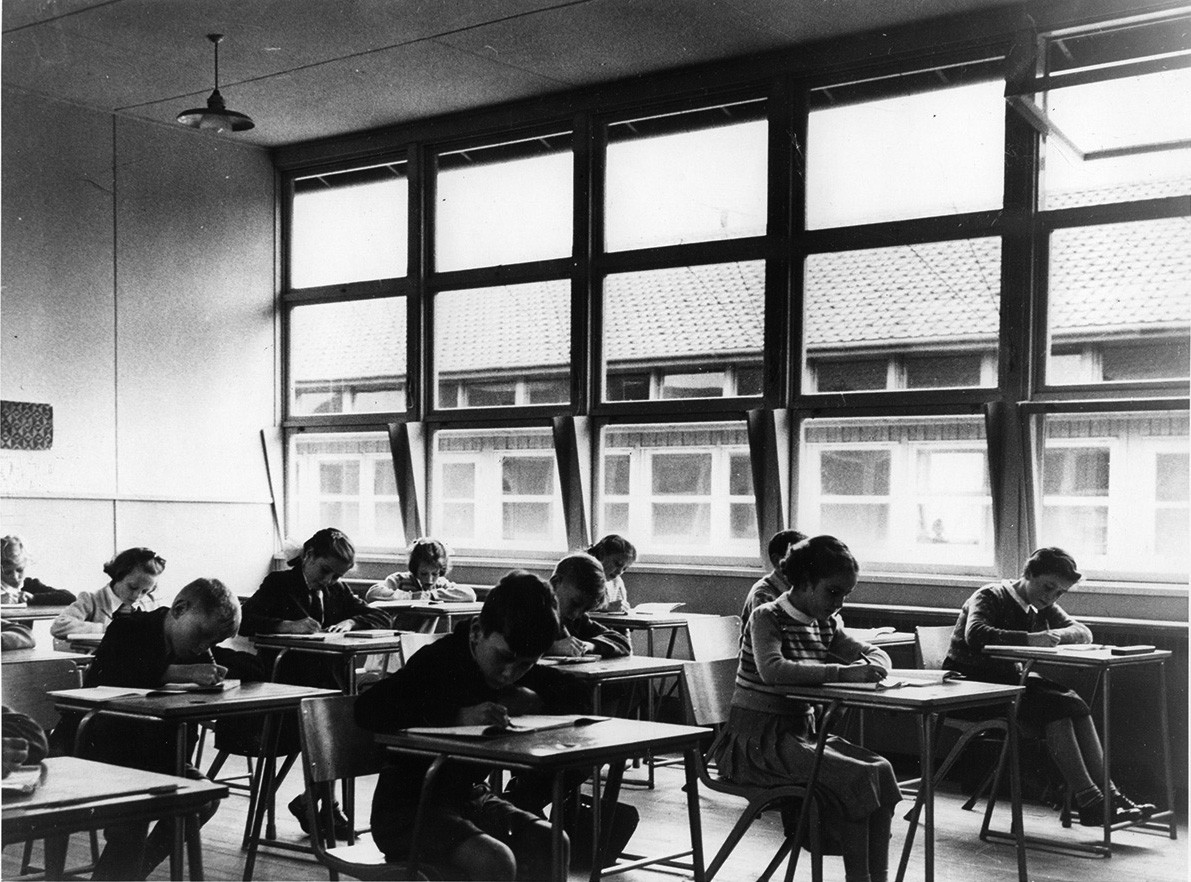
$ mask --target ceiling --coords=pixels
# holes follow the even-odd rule
[[[237,135],[196,133],[200,137],[232,137],[250,144],[273,147],[521,99],[698,63],[771,51],[816,40],[1011,4],[1012,0],[634,0],[3,0],[2,84],[121,116],[171,123],[181,110],[203,105],[213,86],[213,58],[207,32],[226,34],[220,49],[220,87],[229,108],[251,115],[257,128]]]

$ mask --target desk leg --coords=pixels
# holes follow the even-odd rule
[[[257,851],[260,840],[261,828],[274,786],[276,755],[280,732],[279,714],[267,714],[262,733],[262,755],[258,761],[257,775],[256,802],[253,813],[249,819],[251,826],[244,872],[244,882],[250,882],[253,876]]]
[[[933,882],[934,876],[934,772],[933,767],[934,737],[936,714],[919,716],[922,786],[925,809],[924,848],[924,877],[927,882]]]
[[[184,845],[186,826],[186,818],[176,815],[170,822],[173,826],[173,845],[170,856],[170,867],[171,879],[179,880],[183,878],[183,867]],[[189,758],[186,723],[179,723],[176,727],[174,735],[175,741],[175,774],[184,778]]]
[[[201,816],[197,813],[186,818],[187,836],[187,844],[190,880],[200,880],[204,879],[202,859],[201,834]]]
[[[1105,667],[1103,674],[1103,690],[1101,696],[1101,709],[1102,731],[1101,737],[1103,754],[1103,779],[1101,783],[1101,791],[1105,800],[1105,810],[1103,818],[1103,845],[1111,851],[1111,832],[1114,814],[1111,810],[1112,803],[1111,786],[1111,754],[1110,705],[1112,672],[1110,667]]]
[[[591,779],[592,795],[592,820],[590,856],[591,866],[590,882],[595,882],[599,879],[603,865],[602,861],[604,850],[602,846],[602,835],[603,825],[601,824],[603,804],[602,799],[601,766],[593,766]],[[562,777],[563,773],[559,771],[558,778]]]
[[[60,880],[64,878],[69,839],[69,836],[59,835],[47,836],[44,843],[45,879],[50,880]]]
[[[1174,816],[1174,784],[1171,772],[1171,753],[1167,701],[1165,663],[1161,660],[1158,664],[1159,672],[1158,682],[1159,694],[1160,733],[1162,741],[1163,767],[1163,778],[1165,782],[1166,798],[1166,810],[1171,813],[1168,822],[1170,839],[1177,840],[1177,829]]]
[[[1007,739],[1009,754],[1011,802],[1011,827],[1016,844],[1019,878],[1019,882],[1028,882],[1026,858],[1026,847],[1022,809],[1020,781],[1019,750],[1016,705],[1016,698],[1008,711]]]
[[[689,747],[684,752],[684,764],[685,770],[689,825],[692,850],[692,866],[694,882],[705,882],[706,876],[705,872],[700,807],[698,793],[697,748]]]
[[[559,771],[554,774],[552,790],[551,836],[552,864],[551,876],[554,882],[567,882],[569,857],[563,823],[565,811],[564,773]]]

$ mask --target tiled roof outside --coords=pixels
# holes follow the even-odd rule
[[[806,337],[809,348],[852,347],[904,342],[995,340],[999,321],[1000,242],[994,238],[812,255],[806,262]],[[1188,326],[1191,322],[1191,218],[1181,217],[1153,221],[1103,225],[1057,232],[1052,239],[1052,333],[1058,336],[1116,330]],[[759,352],[762,343],[764,264],[758,261],[621,274],[607,279],[605,300],[606,356],[609,362],[653,362],[700,354],[726,357]],[[440,372],[480,372],[493,369],[562,367],[569,364],[569,282],[546,282],[475,292],[447,292],[436,306],[436,361]],[[294,314],[300,326],[303,313],[313,317],[305,333],[291,333],[291,380],[341,380],[399,374],[406,340],[404,302],[371,301],[298,308]]]

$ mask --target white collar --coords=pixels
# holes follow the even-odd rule
[[[1024,611],[1028,613],[1032,610],[1037,613],[1039,611],[1024,599],[1017,590],[1015,581],[1006,580],[1009,592],[1013,598],[1022,609]]]
[[[784,612],[795,620],[802,624],[809,624],[816,620],[796,608],[789,599],[788,591],[776,598],[776,603]]]

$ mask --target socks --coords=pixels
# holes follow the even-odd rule
[[[1077,804],[1083,808],[1090,805],[1098,800],[1103,799],[1103,795],[1099,787],[1093,785],[1075,793],[1074,798]]]

